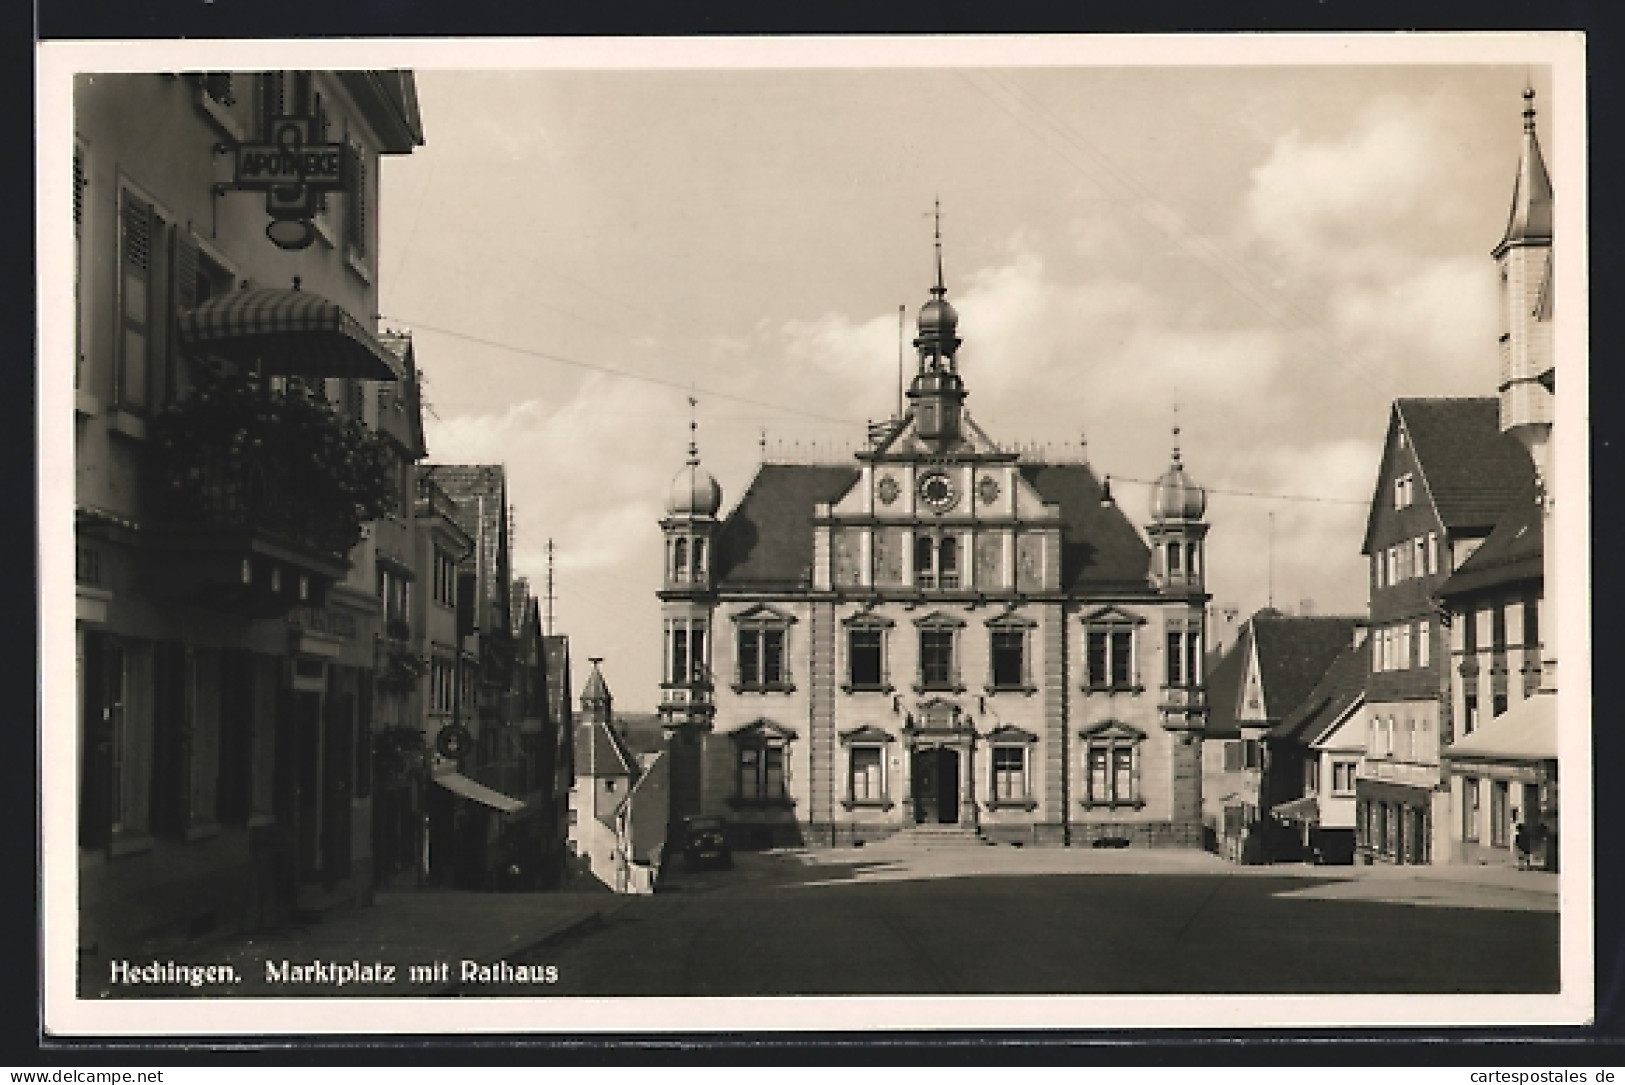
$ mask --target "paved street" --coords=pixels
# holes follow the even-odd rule
[[[1558,917],[1554,877],[1517,872],[1408,868],[1234,867],[1203,853],[966,847],[931,851],[884,844],[862,849],[738,855],[735,870],[688,873],[678,864],[668,892],[627,901],[598,926],[518,959],[558,966],[559,981],[549,994],[618,995],[720,995],[1006,993],[1107,993],[1548,992],[1558,988]],[[482,996],[508,992],[482,986]]]

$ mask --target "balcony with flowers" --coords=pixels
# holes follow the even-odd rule
[[[329,586],[350,568],[349,552],[361,538],[363,525],[392,511],[398,498],[389,447],[359,421],[343,416],[298,378],[276,383],[199,365],[192,394],[160,412],[152,422],[148,530],[161,589],[202,606],[263,617],[281,614],[296,606],[321,606]]]

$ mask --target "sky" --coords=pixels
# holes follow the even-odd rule
[[[1086,455],[1137,525],[1148,520],[1149,482],[1166,470],[1175,423],[1190,476],[1211,488],[1208,585],[1218,609],[1364,614],[1368,571],[1359,548],[1393,398],[1494,394],[1497,375],[1494,247],[1507,223],[1526,82],[1549,101],[1549,72],[1536,65],[1096,68],[1092,67],[737,70],[417,71],[426,145],[381,167],[380,326],[411,330],[425,385],[430,462],[506,464],[516,524],[515,569],[541,591],[550,538],[555,549],[555,632],[569,635],[577,662],[599,655],[619,708],[652,710],[659,686],[661,517],[670,483],[684,463],[693,395],[701,456],[733,507],[767,451],[771,459],[827,460],[845,455],[896,406],[901,305],[908,339],[934,277],[932,207],[939,200],[946,285],[959,316],[968,411],[997,443],[1050,445],[1058,456]]]

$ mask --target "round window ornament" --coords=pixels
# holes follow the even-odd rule
[[[1001,493],[1001,488],[998,481],[991,475],[981,475],[977,485],[977,493],[981,502],[986,505],[992,505],[999,497]]]
[[[940,514],[948,511],[956,505],[959,499],[959,495],[951,477],[944,472],[931,472],[922,476],[918,485],[918,490],[921,500],[935,512]]]
[[[883,504],[890,505],[894,503],[900,495],[900,488],[895,478],[889,475],[881,477],[876,487],[876,495]]]

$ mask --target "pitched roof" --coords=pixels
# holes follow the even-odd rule
[[[857,468],[835,465],[763,464],[735,510],[726,518],[719,537],[715,567],[718,585],[758,588],[803,588],[811,585],[813,557],[813,514],[817,503],[838,501],[860,478]],[[1024,463],[1019,469],[1046,502],[1058,504],[1061,512],[1062,588],[1069,591],[1148,590],[1149,549],[1119,507],[1101,505],[1102,488],[1087,465]]]
[[[574,736],[574,755],[576,776],[613,777],[632,777],[638,775],[637,760],[621,739],[606,722],[586,722],[577,727]]]
[[[433,479],[453,502],[453,519],[476,543],[458,567],[464,572],[481,571],[485,582],[480,589],[482,597],[506,608],[511,604],[499,582],[503,572],[500,563],[506,540],[506,489],[505,468],[501,465],[435,465],[423,467],[424,475]],[[482,541],[487,551],[483,563],[479,553]]]
[[[1525,128],[1508,223],[1502,240],[1495,250],[1497,256],[1508,244],[1527,241],[1550,242],[1553,235],[1553,190],[1535,130],[1532,96],[1525,113]]]
[[[858,469],[848,466],[763,464],[736,508],[729,514],[718,537],[714,566],[718,585],[787,588],[811,587],[814,533],[812,519],[816,503],[837,501],[859,478]]]
[[[1344,616],[1286,616],[1270,612],[1257,614],[1248,621],[1256,648],[1265,706],[1271,720],[1286,720],[1302,706],[1338,656],[1351,644],[1355,627],[1362,619]]]
[[[1527,451],[1516,439],[1501,432],[1499,402],[1495,397],[1398,400],[1394,404],[1405,426],[1435,508],[1445,528],[1457,531],[1489,530],[1517,493],[1533,481],[1533,466]]]
[[[1240,732],[1236,720],[1244,669],[1251,638],[1245,624],[1236,640],[1217,662],[1209,666],[1206,671],[1209,713],[1204,734],[1205,738],[1239,738]]]
[[[1061,588],[1069,592],[1112,589],[1148,590],[1149,549],[1117,503],[1102,506],[1102,487],[1086,464],[1023,463],[1020,468],[1022,475],[1035,487],[1046,502],[1059,504],[1062,518],[1061,547],[1062,555]]]
[[[629,750],[636,755],[659,753],[667,748],[660,715],[654,712],[615,712],[614,717],[614,727]]]
[[[1486,540],[1449,578],[1437,591],[1440,598],[1450,598],[1506,585],[1544,579],[1543,525],[1537,485],[1531,482],[1509,506]]]
[[[1323,737],[1347,711],[1363,698],[1369,666],[1366,646],[1350,644],[1344,647],[1301,703],[1271,731],[1270,737],[1295,741],[1306,746]]]

